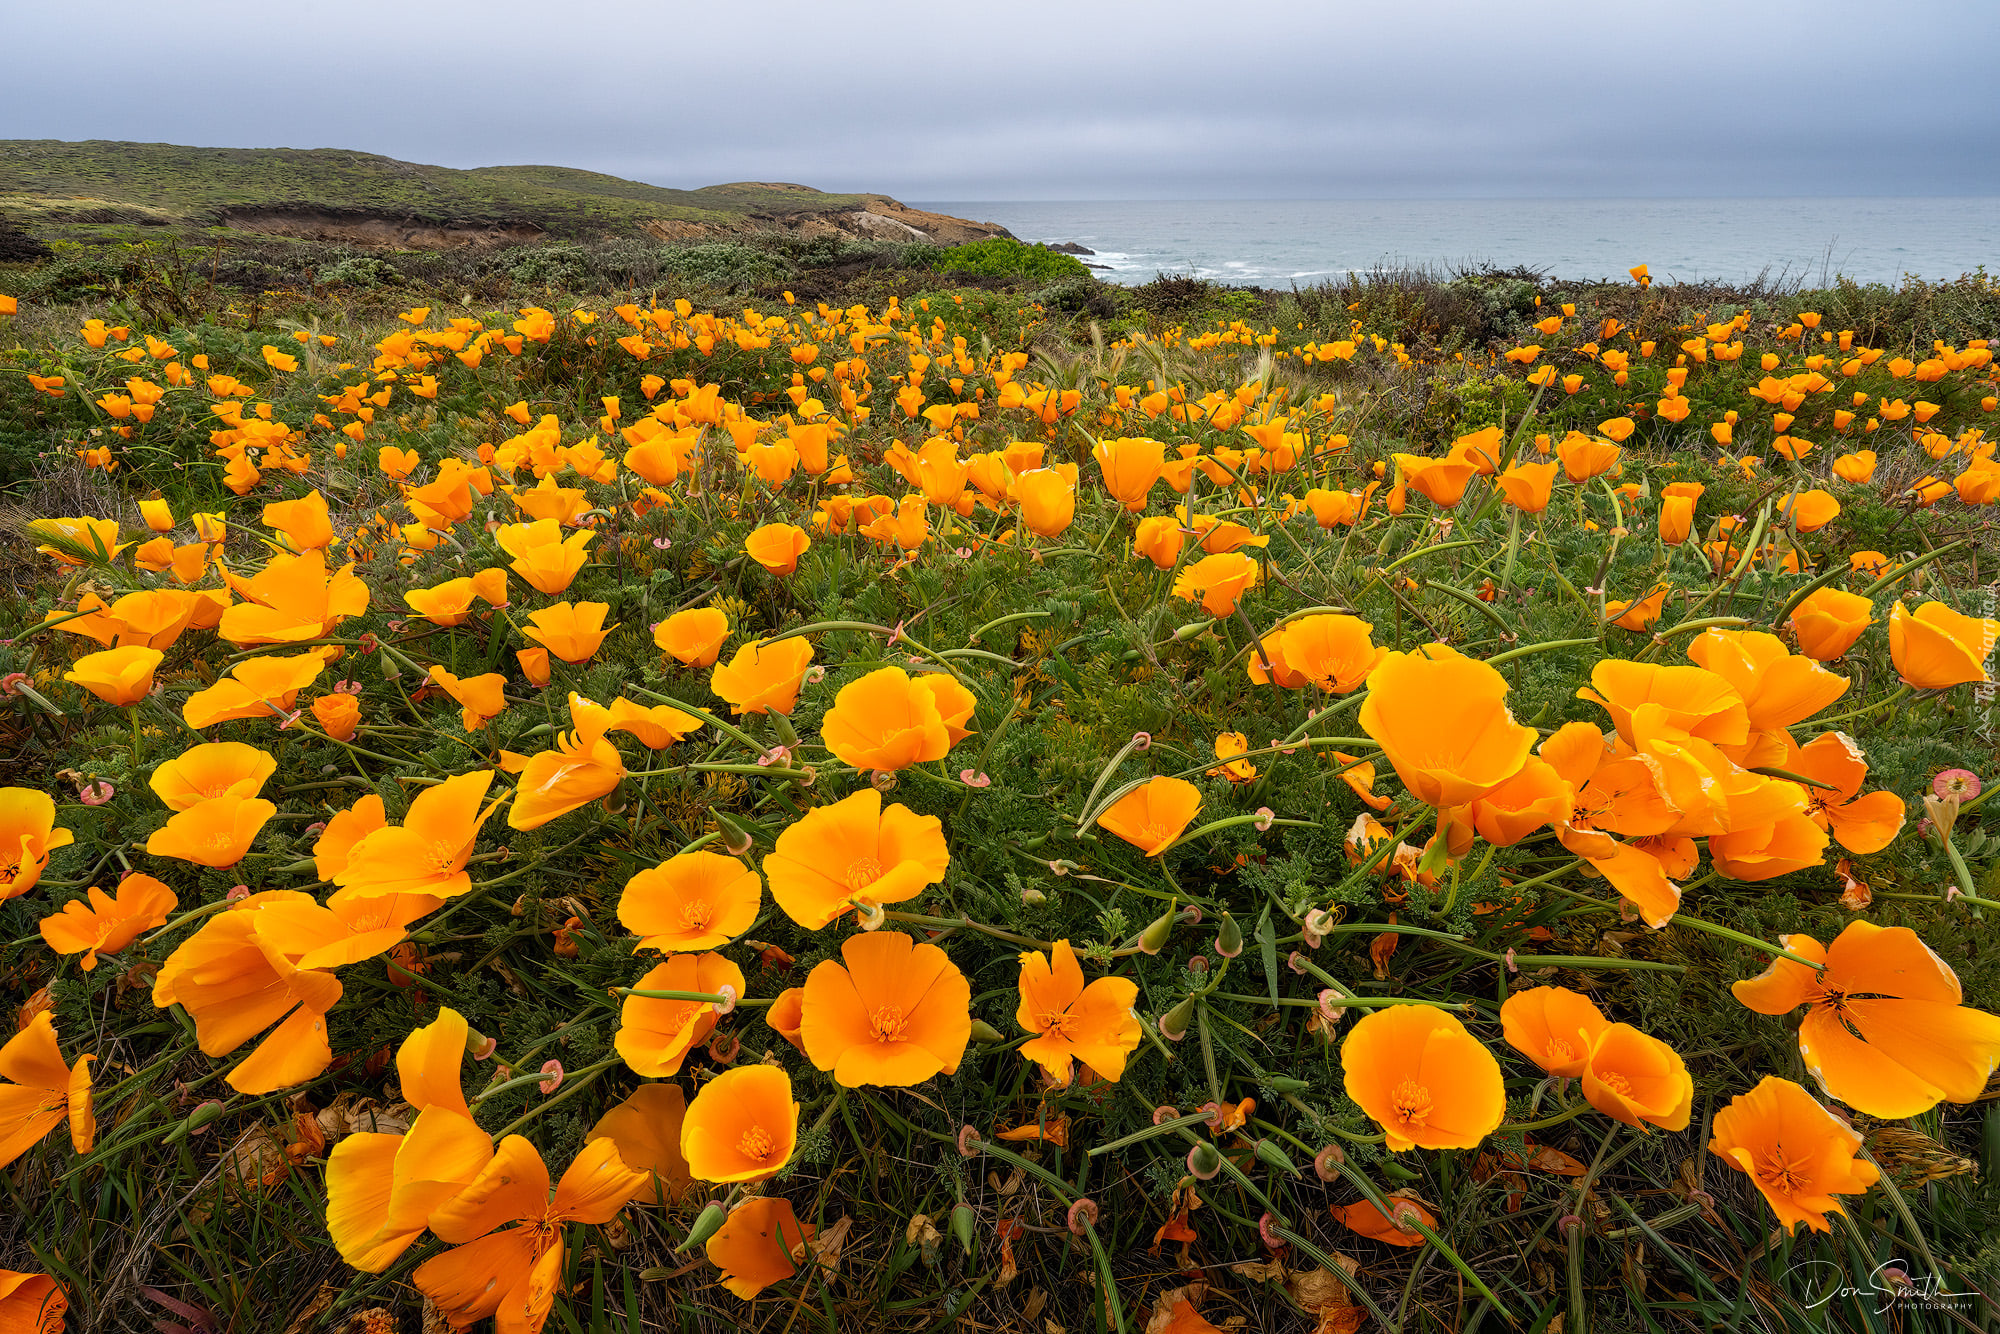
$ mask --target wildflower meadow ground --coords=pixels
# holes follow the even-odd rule
[[[0,296],[0,408],[19,456],[0,619],[0,1330],[835,1330],[1163,1331],[1980,1329],[1997,1314],[2000,831],[1984,819],[1995,776],[1993,521],[2000,415],[1989,329],[1850,316],[1852,293],[1713,294],[1655,284],[1642,264],[1625,281],[1523,292],[1503,338],[1440,337],[1394,283],[1306,304],[1202,288],[1150,311],[922,272],[852,304],[671,289],[516,300],[294,291],[177,320],[115,294],[52,306]]]

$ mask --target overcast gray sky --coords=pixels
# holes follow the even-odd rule
[[[554,162],[680,187],[756,178],[933,200],[1933,194],[2000,195],[2000,82],[1993,65],[2000,9],[1992,0],[1549,0],[1378,0],[1365,4],[1089,0],[906,4],[785,0],[512,0],[258,4],[181,0],[160,7],[15,4],[7,14],[0,137],[133,140],[244,147],[344,147],[455,167]]]

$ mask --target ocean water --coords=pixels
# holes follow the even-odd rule
[[[1309,201],[928,201],[915,206],[1001,225],[1025,241],[1078,243],[1098,253],[1083,258],[1111,282],[1142,283],[1161,273],[1282,289],[1382,267],[1525,266],[1564,279],[1622,278],[1631,266],[1646,262],[1657,281],[1803,279],[1812,287],[1838,276],[1893,285],[1907,274],[1934,280],[1954,278],[1984,265],[2000,274],[2000,198],[1794,198],[1786,199],[1578,199]]]

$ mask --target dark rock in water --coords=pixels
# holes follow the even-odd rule
[[[1053,252],[1079,256],[1088,255],[1094,255],[1096,252],[1077,243],[1043,243],[1043,247]]]
[[[1110,271],[1113,266],[1090,263],[1085,261],[1084,266],[1089,269],[1105,271]],[[1095,252],[1085,252],[1089,254]]]

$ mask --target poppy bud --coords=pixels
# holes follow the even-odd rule
[[[1213,624],[1212,620],[1185,624],[1176,630],[1174,636],[1175,642],[1187,642],[1208,631]]]
[[[1267,1139],[1261,1139],[1256,1142],[1255,1153],[1256,1157],[1268,1165],[1292,1175],[1300,1175],[1300,1170],[1274,1141]]]
[[[1164,1037],[1177,1042],[1184,1038],[1193,1019],[1197,999],[1191,994],[1162,1015],[1159,1020],[1159,1030]]]
[[[1226,958],[1235,958],[1241,954],[1243,946],[1243,936],[1239,926],[1228,912],[1224,911],[1222,915],[1214,945],[1216,952]]]
[[[964,1202],[959,1202],[951,1211],[949,1224],[952,1235],[960,1242],[967,1257],[974,1253],[976,1216],[972,1207]]]
[[[1138,949],[1148,955],[1157,955],[1167,942],[1178,915],[1176,906],[1170,905],[1169,909],[1140,933],[1137,942]]]
[[[227,1109],[221,1101],[211,1099],[197,1106],[187,1119],[185,1125],[189,1133],[203,1133],[207,1124],[225,1114]]]
[[[985,1021],[976,1018],[971,1021],[970,1036],[972,1041],[984,1045],[993,1045],[1007,1041],[1004,1035]]]
[[[1222,1161],[1221,1155],[1214,1145],[1206,1141],[1198,1142],[1190,1151],[1187,1160],[1189,1172],[1199,1180],[1212,1180],[1221,1171]]]
[[[676,1248],[677,1252],[688,1250],[703,1244],[719,1230],[728,1217],[728,1211],[720,1201],[712,1201],[704,1209],[695,1221],[682,1245]]]

